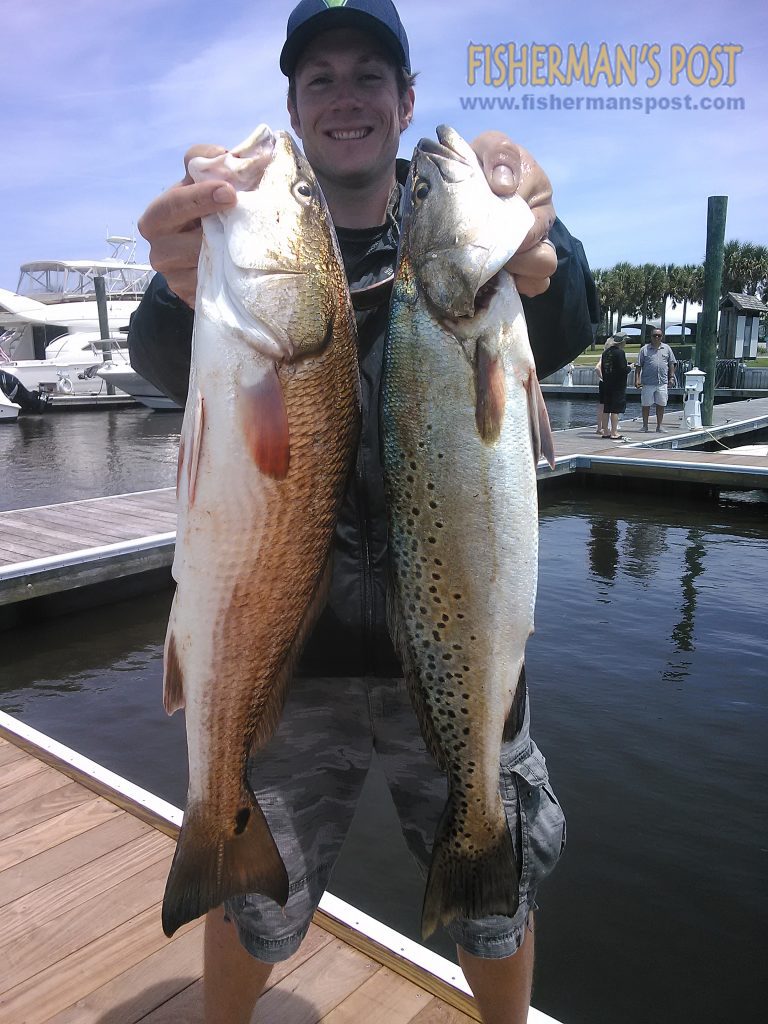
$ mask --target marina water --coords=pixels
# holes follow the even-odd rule
[[[622,490],[542,489],[540,576],[535,632],[527,656],[534,738],[547,757],[551,778],[568,818],[568,845],[559,867],[540,890],[534,1004],[566,1024],[670,1024],[764,1019],[767,991],[763,959],[768,903],[768,778],[765,571],[768,549],[768,500],[763,492],[723,494],[718,501],[692,501]],[[182,807],[186,789],[184,718],[166,718],[161,706],[162,647],[171,595],[169,591],[54,619],[5,633],[0,671],[0,708]],[[32,416],[0,431],[1,509],[173,485],[181,414],[134,409]],[[382,776],[374,769],[330,887],[333,892],[407,935],[417,938],[423,883],[405,848]],[[573,414],[548,399],[554,426],[570,426]],[[573,402],[582,424],[592,424],[593,403]],[[453,958],[453,947],[439,935],[432,947]]]

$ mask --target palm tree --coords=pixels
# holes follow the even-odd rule
[[[682,330],[681,338],[684,339],[685,335],[687,308],[689,302],[700,302],[703,297],[703,265],[687,264],[677,268],[677,279],[676,300],[682,303]]]
[[[678,288],[679,268],[676,264],[667,264],[661,268],[664,276],[664,293],[662,298],[661,315],[661,325],[662,335],[666,334],[666,311],[667,301],[671,299],[674,309],[677,301]]]
[[[666,286],[666,277],[664,268],[654,264],[645,264],[636,269],[639,273],[640,296],[639,307],[642,317],[641,341],[645,342],[646,323],[648,318],[658,315],[662,304],[665,300]]]
[[[642,276],[639,268],[624,261],[616,264],[613,269],[615,292],[614,297],[617,313],[617,320],[616,333],[620,330],[624,314],[634,316],[639,312],[643,291]]]

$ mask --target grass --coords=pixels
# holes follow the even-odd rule
[[[573,360],[575,366],[594,366],[602,352],[602,347],[596,346],[594,350],[590,348],[586,349],[583,353]],[[768,355],[762,354],[756,358],[749,360],[747,364],[750,368],[768,367]],[[639,345],[626,344],[625,351],[629,363],[636,361],[640,349]]]

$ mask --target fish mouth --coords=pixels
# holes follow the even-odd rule
[[[453,333],[474,324],[478,320],[482,320],[483,315],[488,311],[499,289],[503,270],[500,270],[480,286],[474,296],[471,310],[465,313],[447,313],[436,308],[426,295],[426,300],[437,320]]]
[[[434,164],[443,179],[448,182],[456,180],[456,163],[469,170],[475,169],[466,152],[459,148],[459,143],[466,148],[466,143],[451,129],[445,126],[438,126],[437,131],[438,139],[425,138],[421,139],[418,145],[418,150]],[[455,136],[457,144],[451,145]]]

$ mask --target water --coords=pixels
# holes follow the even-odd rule
[[[57,411],[41,416],[23,416],[15,423],[0,424],[0,511],[174,485],[182,412],[157,412],[141,407],[124,409],[77,411]]]
[[[764,492],[726,495],[718,502],[664,501],[637,493],[547,490],[541,514],[541,561],[536,633],[527,649],[534,737],[546,754],[553,782],[568,817],[568,847],[560,865],[539,893],[535,1004],[567,1024],[634,1024],[763,1019],[767,992],[762,959],[768,899],[767,691],[764,607],[768,504]],[[166,718],[160,706],[161,650],[170,592],[37,624],[6,637],[0,679],[0,707],[179,805],[186,787],[183,720]],[[32,473],[24,457],[42,458],[30,437],[17,450],[4,507],[169,484],[173,478],[172,447],[179,416],[124,413],[61,416],[61,428],[70,432],[61,461],[45,456],[51,495],[36,481],[33,501],[14,489]],[[405,850],[381,775],[374,770],[332,882],[332,892],[416,938],[423,883]],[[66,462],[66,451],[104,453],[108,433],[113,433],[112,456],[91,470],[92,487],[77,458]],[[433,947],[450,956],[444,939]]]

